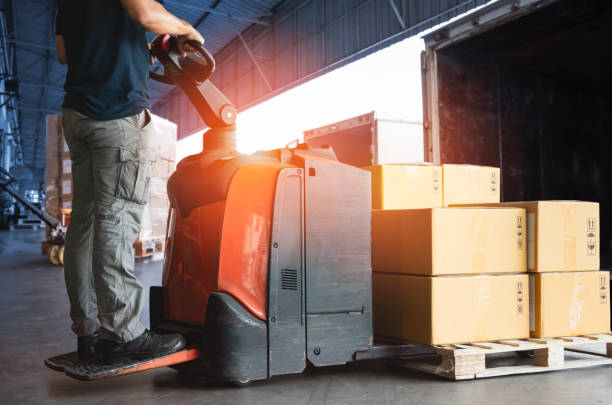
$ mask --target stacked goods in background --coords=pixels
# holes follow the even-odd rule
[[[499,202],[499,169],[465,165],[418,165],[387,165],[368,167],[372,174],[373,206],[382,209],[374,209],[372,216],[372,252],[374,327],[376,335],[423,344],[441,344],[524,338],[529,337],[528,277],[526,271],[525,208],[503,208],[447,207],[447,201]],[[446,184],[447,180],[458,184]]]
[[[531,201],[529,202],[507,202],[494,205],[504,207],[519,207],[527,209],[527,238],[528,270],[530,274],[530,336],[542,338],[561,336],[574,336],[609,332],[610,319],[609,276],[608,271],[600,271],[600,251],[599,204],[595,202],[571,201]]]
[[[68,146],[65,142],[61,115],[48,115],[46,121],[46,155],[45,178],[45,210],[47,214],[57,219],[61,218],[60,210],[63,208],[68,209],[72,208],[72,177],[71,172],[72,168]],[[48,226],[46,228],[48,236],[50,230]]]
[[[136,253],[138,257],[148,256],[162,251],[165,236],[169,206],[166,188],[167,181],[176,168],[177,125],[160,117],[151,114],[150,130],[159,147],[159,156],[153,167],[152,177],[149,184],[150,198],[150,203],[145,206],[143,213],[141,231],[135,245]],[[47,147],[45,182],[46,197],[45,202],[45,209],[48,214],[56,218],[60,218],[60,208],[71,208],[72,200],[72,187],[71,162],[68,147],[64,139],[61,114],[47,116]]]
[[[149,184],[150,198],[149,203],[144,208],[140,235],[135,244],[136,257],[144,257],[159,254],[163,251],[169,205],[166,186],[170,175],[175,171],[176,163],[177,124],[152,114],[151,128],[152,134],[159,146],[159,156],[153,168],[153,174]]]

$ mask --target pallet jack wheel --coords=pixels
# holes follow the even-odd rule
[[[48,253],[48,257],[50,261],[52,264],[57,266],[61,265],[59,255],[60,247],[63,248],[63,245],[62,247],[58,245],[52,245],[49,249]],[[62,262],[63,260],[63,250],[62,252]]]
[[[248,380],[244,381],[233,381],[232,384],[237,387],[239,388],[243,388],[248,386],[251,385],[252,381],[251,380]]]
[[[60,265],[64,266],[64,254],[65,246],[61,245],[63,246],[60,246],[58,252],[58,257],[57,255]]]

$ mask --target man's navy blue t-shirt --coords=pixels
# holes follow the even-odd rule
[[[119,0],[59,0],[59,9],[56,26],[56,33],[63,36],[68,64],[68,70],[64,87],[67,93],[64,99],[63,107],[70,108],[97,120],[108,120],[121,118],[137,114],[149,106],[148,85],[147,81],[150,57],[144,29],[130,19]]]

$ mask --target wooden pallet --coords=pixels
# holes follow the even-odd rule
[[[162,240],[149,240],[143,241],[139,239],[134,243],[135,255],[136,259],[142,259],[151,257],[152,259],[163,257],[164,243]]]
[[[505,340],[493,342],[485,342],[434,346],[437,356],[430,357],[430,363],[421,358],[417,360],[408,358],[402,359],[395,365],[455,380],[473,379],[518,374],[533,373],[612,364],[612,333],[602,334],[573,337],[543,338],[533,338],[517,340]],[[606,353],[597,353],[580,347],[586,345],[592,345],[598,343],[606,345]],[[533,357],[529,358],[516,356],[517,352],[533,350]],[[496,362],[502,366],[495,366],[495,360],[505,360]],[[512,355],[504,358],[503,353]]]

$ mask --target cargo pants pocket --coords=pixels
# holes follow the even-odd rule
[[[152,167],[151,160],[146,153],[136,153],[121,149],[120,154],[121,163],[118,183],[115,195],[117,197],[143,205],[147,204],[149,197],[149,190],[152,173]]]

